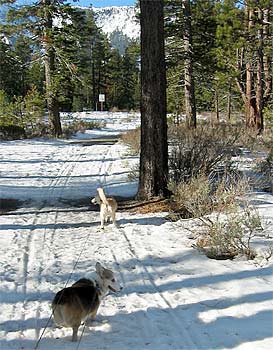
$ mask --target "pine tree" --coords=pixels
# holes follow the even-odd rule
[[[141,143],[140,166],[140,173],[138,195],[139,199],[148,199],[155,196],[168,196],[167,186],[168,176],[168,156],[167,133],[166,102],[166,78],[164,40],[163,0],[154,1],[144,0],[140,0],[141,48]]]
[[[28,73],[32,58],[32,55],[33,51],[31,47],[31,39],[26,36],[22,35],[19,35],[16,39],[15,43],[14,44],[14,54],[16,58],[18,66],[17,75],[17,83],[18,95],[25,96],[30,86],[28,79]]]
[[[70,60],[74,63],[77,70],[72,83],[72,90],[70,89],[73,93],[73,111],[82,110],[83,108],[94,109],[96,108],[97,93],[95,77],[95,54],[97,42],[99,41],[100,33],[95,23],[94,16],[92,9],[84,10],[77,9],[77,10],[74,16],[74,33],[77,32],[77,40],[74,45],[74,51]]]
[[[233,78],[241,95],[245,111],[245,120],[246,126],[256,129],[258,133],[262,132],[264,126],[263,117],[263,111],[270,101],[270,97],[272,93],[272,33],[273,15],[272,11],[273,5],[273,0],[253,1],[242,1],[238,7],[238,1],[228,0],[224,0],[220,9],[220,13],[218,17],[218,27],[217,31],[218,47],[217,51],[219,64],[225,67],[226,73]]]
[[[10,44],[3,39],[0,39],[0,90],[4,91],[7,95],[12,96],[18,94],[17,83],[16,85],[17,80],[17,76],[16,72],[17,68],[19,71],[19,64],[17,60]]]
[[[190,90],[192,95],[191,100],[192,107],[188,114],[187,120],[189,124],[195,125],[195,117],[191,118],[195,113],[194,99],[196,102],[196,109],[210,109],[212,105],[211,100],[213,99],[212,88],[212,83],[216,67],[216,63],[214,56],[216,24],[215,15],[215,0],[192,1],[185,0],[168,0],[166,7],[166,25],[167,44],[166,48],[167,56],[168,78],[168,104],[170,111],[186,111],[190,100]],[[197,80],[199,84],[193,84]],[[193,91],[195,96],[193,98]]]
[[[34,2],[30,5],[26,5],[13,8],[8,15],[9,25],[2,26],[2,31],[12,34],[16,33],[28,33],[29,37],[33,38],[35,44],[39,45],[41,50],[45,69],[45,76],[46,96],[49,120],[55,136],[60,136],[62,132],[60,119],[59,106],[59,95],[62,90],[60,86],[60,79],[59,70],[60,66],[65,67],[69,74],[74,74],[74,64],[69,62],[68,58],[71,53],[70,48],[75,43],[75,39],[72,34],[73,32],[73,22],[71,18],[75,12],[65,1],[57,0],[43,0]],[[2,1],[2,3],[8,3],[13,2],[16,6],[16,1]]]
[[[123,108],[127,109],[135,109],[139,108],[140,92],[140,88],[139,73],[140,75],[139,66],[139,57],[140,53],[139,50],[139,46],[136,42],[132,41],[126,49],[122,61],[122,71],[123,93],[123,100],[122,104]]]
[[[108,71],[106,85],[107,104],[109,108],[114,107],[121,109],[122,107],[122,100],[124,92],[123,84],[122,69],[122,58],[117,49],[113,49],[110,56],[107,67]]]
[[[196,128],[196,113],[195,92],[193,70],[193,53],[192,40],[191,9],[191,5],[189,0],[184,0],[183,6],[184,26],[183,38],[184,46],[184,53],[185,57],[184,62],[184,81],[185,99],[185,103],[186,117],[187,125],[191,128]]]

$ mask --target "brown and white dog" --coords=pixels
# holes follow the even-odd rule
[[[67,327],[71,327],[73,330],[72,341],[77,341],[78,337],[77,338],[78,329],[82,322],[90,318],[94,320],[96,316],[99,306],[103,297],[110,291],[115,292],[115,293],[121,291],[122,287],[118,284],[112,271],[104,267],[98,262],[96,264],[96,270],[90,279],[83,278],[79,280],[70,287],[65,288],[59,291],[55,296],[52,302],[53,316],[55,323],[60,326]]]
[[[117,226],[116,221],[117,201],[112,197],[106,197],[103,188],[97,188],[98,195],[90,201],[92,202],[90,203],[97,204],[100,206],[100,211],[101,229],[104,229],[104,222],[108,221],[111,218],[114,225]]]

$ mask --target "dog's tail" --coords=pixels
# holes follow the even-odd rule
[[[109,204],[104,192],[103,188],[97,188],[97,192],[98,192],[100,198],[105,205],[108,205]]]

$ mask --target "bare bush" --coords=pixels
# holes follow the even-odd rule
[[[273,148],[271,148],[271,150],[265,160],[262,161],[259,165],[259,170],[264,178],[264,183],[265,189],[271,192],[273,192]]]
[[[234,178],[228,177],[228,181],[224,177],[216,182],[212,182],[208,176],[201,174],[201,175],[190,179],[188,182],[181,182],[177,184],[173,182],[168,185],[173,194],[173,201],[176,203],[177,211],[186,211],[191,214],[191,217],[199,218],[215,211],[220,212],[231,212],[238,204],[238,198],[246,193],[249,189],[249,185],[246,179],[242,178]]]
[[[94,121],[74,120],[71,122],[70,122],[63,126],[63,136],[67,138],[76,133],[76,132],[80,132],[84,133],[86,130],[99,129],[105,126],[105,122],[95,121]]]
[[[26,138],[26,133],[24,128],[20,126],[10,124],[12,125],[0,125],[0,140],[10,140],[21,139]]]
[[[134,155],[138,155],[140,152],[140,128],[136,128],[138,129],[131,130],[123,134],[122,134],[121,138],[124,144],[128,145],[130,148],[131,153]]]
[[[192,217],[199,217],[207,214],[211,212],[212,206],[212,201],[210,197],[210,188],[209,181],[208,177],[204,175],[199,176],[194,178],[187,182],[181,182],[177,184],[173,182],[169,184],[169,188],[173,195],[172,199],[175,203],[177,208],[176,211],[184,212],[185,210],[190,213]]]
[[[255,250],[251,248],[251,241],[257,231],[262,229],[261,220],[258,211],[253,208],[247,206],[242,211],[238,208],[228,215],[224,217],[218,215],[213,219],[203,219],[203,231],[201,237],[198,239],[195,247],[205,253],[209,258],[220,259],[231,259],[238,255],[243,255],[247,257],[247,259],[254,259],[256,255]]]
[[[179,126],[176,130],[170,131],[170,136],[171,152],[169,166],[170,164],[170,174],[171,180],[177,183],[182,181],[186,183],[190,179],[199,175],[203,174],[207,176],[214,172],[216,174],[219,168],[223,169],[227,172],[228,167],[231,168],[231,158],[234,154],[236,149],[236,142],[238,138],[238,133],[231,134],[228,132],[226,127],[216,127],[200,126],[194,130],[189,129],[185,126]]]

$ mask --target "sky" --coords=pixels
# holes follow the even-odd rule
[[[72,0],[68,2],[70,2],[75,5],[90,7],[92,4],[92,7],[99,7],[118,6],[131,6],[135,4],[136,2],[136,0],[84,0],[74,1]],[[19,0],[18,3],[27,4],[33,2],[32,0]]]
[[[98,7],[117,6],[130,6],[135,4],[136,0],[81,0],[76,2],[77,5],[85,6],[89,6],[92,4],[93,7]]]

